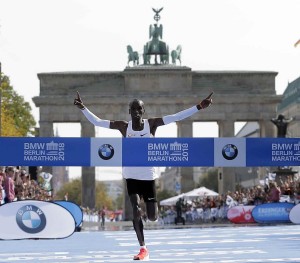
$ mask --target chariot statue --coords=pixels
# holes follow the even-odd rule
[[[154,55],[154,64],[156,65],[160,64],[164,65],[169,64],[170,56],[172,60],[172,64],[176,66],[176,63],[178,60],[181,66],[181,52],[182,48],[179,44],[176,49],[169,53],[169,48],[167,44],[162,41],[163,35],[163,28],[162,24],[157,24],[160,19],[160,13],[164,8],[157,9],[151,8],[155,12],[154,19],[156,23],[149,26],[149,41],[144,45],[143,49],[142,54],[140,54],[132,49],[131,45],[127,45],[128,59],[127,66],[129,66],[132,61],[132,67],[140,65],[139,57],[143,57],[143,65],[151,65],[151,59]]]
[[[163,34],[163,27],[162,25],[158,25],[158,21],[160,20],[160,16],[159,14],[162,10],[164,8],[156,9],[152,8],[155,13],[154,19],[157,23],[153,25],[150,25],[149,30],[149,35],[150,41],[148,41],[144,47],[144,55],[143,53],[144,60],[144,64],[150,64],[150,61],[151,55],[155,55],[155,64],[158,64],[157,57],[158,55],[160,58],[160,63],[164,63],[169,60],[168,59],[169,56],[168,47],[165,42],[161,41]]]

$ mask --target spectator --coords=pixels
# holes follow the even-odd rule
[[[280,190],[278,186],[277,188],[277,184],[276,182],[272,182],[268,184],[270,185],[269,195],[269,199],[267,199],[271,202],[279,202],[280,198],[281,191]]]
[[[7,169],[7,174],[4,185],[5,195],[5,203],[9,203],[14,201],[15,197],[15,192],[14,179],[15,171],[14,167],[10,166]]]
[[[4,194],[5,196],[4,189],[4,184],[5,176],[4,169],[1,165],[0,170],[0,204],[1,206],[4,202]]]
[[[23,175],[24,177],[24,172],[23,174],[19,173],[21,172],[15,171],[15,189],[14,187],[15,191],[15,197],[17,198],[17,202],[18,201],[22,200],[22,197],[24,193],[24,186],[22,178]]]
[[[105,220],[106,210],[104,205],[103,207],[99,212],[99,220],[101,220],[101,227],[104,228],[105,224]]]
[[[182,217],[182,213],[183,201],[185,201],[181,198],[179,198],[179,199],[176,203],[176,205],[177,217],[180,218]]]

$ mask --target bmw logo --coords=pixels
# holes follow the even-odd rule
[[[99,148],[98,153],[101,159],[106,160],[107,160],[111,159],[114,155],[114,148],[109,144],[104,144]]]
[[[21,207],[18,211],[16,215],[16,221],[18,225],[24,232],[32,234],[38,233],[42,231],[45,228],[46,224],[46,218],[42,210],[39,208],[33,205],[28,205]]]
[[[236,146],[232,144],[228,144],[223,147],[222,152],[223,157],[227,160],[232,160],[236,158],[238,154],[238,150]]]

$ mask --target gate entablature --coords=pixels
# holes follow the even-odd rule
[[[269,120],[276,115],[276,107],[283,97],[275,93],[275,80],[276,72],[256,72],[222,71],[218,72],[194,71],[186,67],[169,68],[163,67],[159,70],[158,66],[153,70],[138,68],[127,68],[121,72],[82,72],[44,73],[38,74],[40,81],[40,95],[32,99],[38,108],[40,106],[40,120],[58,122],[77,122],[83,119],[70,102],[77,90],[85,99],[85,103],[97,114],[103,118],[126,119],[129,115],[123,110],[134,96],[144,100],[149,116],[157,116],[171,114],[194,104],[205,95],[214,90],[214,106],[208,111],[190,117],[194,121],[219,121],[224,120],[247,121]]]

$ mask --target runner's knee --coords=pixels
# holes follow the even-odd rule
[[[158,219],[158,215],[156,214],[150,214],[152,215],[147,215],[148,219],[151,221],[156,221]]]
[[[147,210],[147,216],[150,221],[156,221],[158,218],[158,210],[157,203],[153,202],[154,203],[148,203],[146,204]]]

